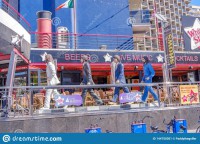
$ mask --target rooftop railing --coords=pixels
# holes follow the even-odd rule
[[[115,49],[120,50],[132,50],[133,48],[133,37],[128,35],[116,35],[96,34],[82,34],[62,33],[43,33],[33,32],[32,35],[32,40],[31,40],[34,45],[32,47],[44,48],[48,48],[67,49],[106,49],[111,50]]]
[[[142,36],[132,35],[134,36],[126,35],[115,35],[95,34],[82,34],[62,33],[44,33],[32,32],[31,34],[32,48],[46,48],[67,49],[83,49],[104,50],[131,50],[138,49],[134,47],[134,43],[141,43],[145,44],[145,41],[160,40],[162,41],[162,37],[158,35],[154,34]],[[176,35],[173,40],[177,40]],[[180,41],[184,41],[181,38]]]
[[[5,0],[1,0],[3,1],[0,1],[0,9],[4,10],[6,13],[7,13],[19,23],[29,32],[31,28],[31,27],[29,23],[16,9],[7,2]]]

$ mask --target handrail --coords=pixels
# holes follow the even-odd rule
[[[65,85],[49,86],[15,86],[11,87],[13,89],[20,89],[18,88],[23,89],[27,89],[25,88],[30,89],[58,89],[67,88],[65,87],[70,88],[99,88],[116,87],[125,87],[142,86],[155,86],[166,85],[171,86],[175,85],[188,84],[200,84],[200,81],[196,82],[170,82],[154,83],[139,83],[123,84],[103,84],[87,85]],[[4,86],[6,87],[0,87],[0,89],[9,89],[10,87]]]
[[[162,38],[162,36],[155,37],[145,36],[141,36],[127,35],[120,35],[106,34],[89,34],[75,33],[64,33],[52,32],[46,33],[48,32],[42,33],[44,32],[34,32],[32,31],[29,33],[34,34],[50,34],[54,35],[63,34],[67,36],[97,36],[101,37],[99,36],[106,37],[117,37],[132,38],[146,38],[155,39]],[[174,39],[183,41],[183,39],[174,37]]]

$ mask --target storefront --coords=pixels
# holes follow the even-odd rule
[[[123,64],[125,68],[125,73],[128,83],[139,82],[142,76],[142,71],[143,65],[141,59],[144,55],[148,56],[156,72],[156,77],[154,78],[154,82],[163,82],[163,70],[162,66],[164,62],[164,52],[156,52],[150,51],[152,52],[142,51],[119,51],[85,50],[69,50],[47,49],[31,49],[31,66],[39,68],[35,72],[31,70],[31,83],[33,83],[33,78],[38,78],[36,85],[41,85],[45,84],[45,64],[42,60],[40,56],[45,52],[52,55],[55,60],[56,58],[58,70],[58,75],[63,85],[72,84],[79,84],[81,81],[81,77],[82,65],[80,61],[81,56],[85,54],[89,56],[90,58],[92,72],[95,83],[100,84],[110,83],[110,66],[112,59],[112,57],[116,54],[120,55]],[[188,74],[194,78],[195,82],[199,80],[198,70],[200,70],[200,63],[199,65],[200,58],[200,54],[196,53],[188,52],[175,52],[176,60],[176,67],[172,71],[173,77],[173,81],[187,81]]]

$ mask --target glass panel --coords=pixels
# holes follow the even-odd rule
[[[41,71],[40,76],[41,74],[41,84],[39,85],[43,86],[47,86],[47,81],[46,72],[45,71]]]
[[[30,76],[31,74],[30,81],[30,86],[38,86],[38,71],[31,71],[30,74],[31,72]]]

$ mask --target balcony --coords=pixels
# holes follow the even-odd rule
[[[149,11],[147,10],[142,10],[140,11],[130,11],[130,18],[132,21],[132,27],[134,32],[139,32],[139,31],[141,32],[148,31],[150,26],[150,18],[151,16]]]
[[[142,2],[142,5],[141,3],[142,7],[146,7],[146,9],[148,5],[147,2]]]
[[[153,10],[154,8],[155,7],[151,5],[150,7],[149,5],[149,9]]]
[[[164,3],[162,2],[161,1],[160,6],[164,6]]]
[[[152,24],[151,27],[153,29],[155,29],[156,28],[155,24]]]
[[[165,8],[168,9],[171,7],[168,5],[166,5]]]
[[[16,10],[10,5],[5,1],[0,1],[0,34],[1,32],[0,39],[0,45],[1,43],[0,53],[6,54],[10,54],[14,47],[13,45],[10,45],[11,41],[11,36],[17,35],[19,36],[23,36],[23,40],[22,43],[21,48],[19,51],[23,52],[24,56],[28,58],[30,57],[30,36],[29,32],[30,28],[30,24],[19,14],[17,10]]]

